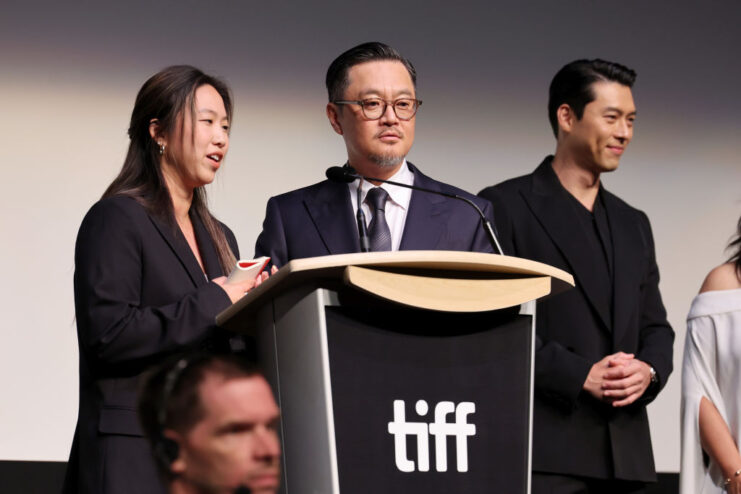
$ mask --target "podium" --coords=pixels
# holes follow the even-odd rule
[[[258,359],[281,407],[282,493],[360,494],[365,493],[530,493],[535,301],[574,286],[570,274],[538,262],[493,254],[441,251],[400,251],[341,255],[294,260],[217,317],[217,325],[255,338]]]

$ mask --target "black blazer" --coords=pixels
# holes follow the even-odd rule
[[[674,334],[668,323],[658,287],[659,279],[650,224],[647,216],[603,189],[603,199],[613,242],[614,262],[612,318],[608,309],[598,303],[594,296],[599,287],[591,265],[592,260],[584,257],[580,245],[587,240],[573,209],[573,200],[561,185],[551,165],[552,157],[548,157],[532,174],[510,180],[483,190],[478,195],[492,201],[505,253],[546,263],[572,273],[576,282],[576,288],[537,304],[533,452],[533,471],[643,481],[656,480],[647,416],[645,407],[665,384],[672,370],[672,347]],[[628,407],[615,409],[596,400],[581,389],[593,362],[617,351],[632,353],[656,369],[660,382],[650,387],[641,399]]]
[[[215,315],[230,305],[230,299],[221,287],[207,280],[179,228],[170,226],[150,214],[132,198],[114,197],[98,201],[85,216],[78,234],[75,255],[74,291],[78,336],[80,377],[79,414],[63,492],[76,493],[162,493],[164,489],[158,477],[149,447],[142,435],[136,414],[137,392],[142,371],[168,354],[199,346],[213,346],[220,338],[215,327]],[[223,275],[213,243],[200,220],[192,214],[193,226],[208,279]],[[234,253],[238,256],[236,241],[231,231],[224,226],[228,241]]]
[[[268,203],[262,232],[257,240],[255,256],[270,256],[273,263],[279,267],[293,259],[338,254],[360,252],[358,229],[347,184],[325,181],[271,198]],[[413,191],[400,245],[400,250],[447,250],[489,252],[493,250],[480,223],[479,215],[469,206],[461,201],[423,192]],[[490,221],[492,221],[491,205],[469,193],[427,177],[409,162],[416,186],[462,195],[476,202]]]

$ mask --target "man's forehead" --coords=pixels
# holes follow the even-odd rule
[[[612,81],[598,81],[592,84],[591,88],[595,99],[589,104],[595,104],[595,106],[613,106],[628,107],[627,110],[636,111],[632,94],[632,89],[628,86]]]
[[[278,411],[271,389],[263,377],[258,375],[247,377],[232,377],[226,378],[220,375],[208,374],[204,378],[200,386],[200,400],[204,415],[204,420],[214,419],[219,420],[224,417],[240,417],[249,418],[257,421],[270,420]]]
[[[353,65],[348,71],[348,89],[357,92],[382,92],[391,90],[396,93],[414,94],[414,84],[410,75],[405,65],[401,62],[397,60],[375,60]]]

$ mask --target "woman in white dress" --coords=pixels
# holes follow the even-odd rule
[[[741,455],[738,450],[741,439],[741,219],[739,219],[737,236],[728,247],[734,251],[728,262],[715,268],[709,273],[691,306],[687,321],[687,331],[683,363],[682,384],[682,449],[680,487],[680,494],[732,493],[741,494]]]

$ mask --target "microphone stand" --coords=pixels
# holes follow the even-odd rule
[[[481,210],[474,202],[467,198],[459,195],[440,191],[433,191],[415,186],[388,180],[358,175],[361,178],[372,182],[376,181],[420,191],[434,193],[447,197],[461,200],[472,206],[478,213],[487,236],[492,246],[498,251],[500,255],[504,255],[497,238],[490,223]]]
[[[357,215],[356,215],[359,233],[360,248],[362,252],[370,252],[369,238],[367,228],[365,215],[362,209],[361,198],[361,193],[363,178],[359,176],[360,180],[356,193],[357,203]]]
[[[478,214],[489,241],[492,246],[500,255],[504,255],[503,251],[499,242],[490,223],[479,207],[475,203],[469,199],[456,194],[427,189],[394,181],[360,175],[348,164],[343,167],[330,167],[326,172],[327,178],[334,182],[349,183],[357,179],[386,183],[414,190],[441,195],[445,197],[456,199],[466,202],[476,210]],[[363,252],[367,252],[368,237],[364,214],[363,215],[360,200],[360,185],[358,188],[358,209],[357,218],[360,237],[361,249]]]

